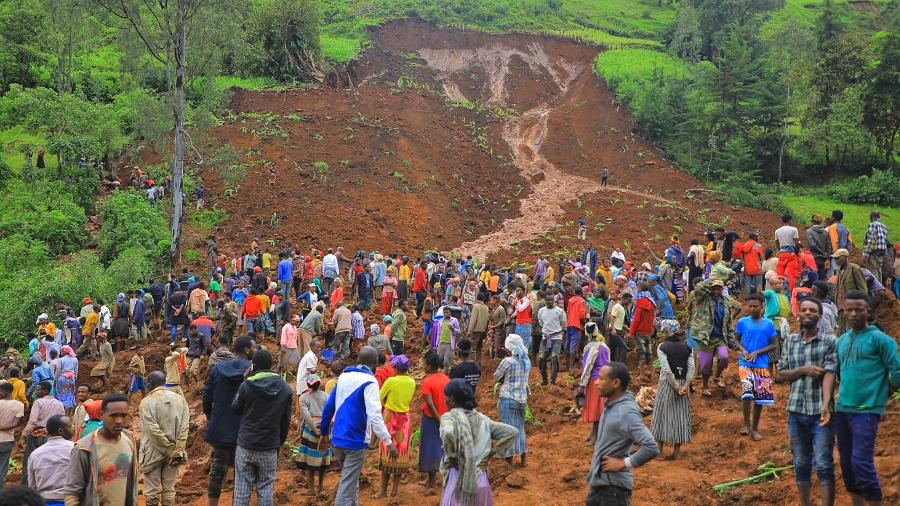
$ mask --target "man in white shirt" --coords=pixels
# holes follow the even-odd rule
[[[332,249],[329,249],[327,253],[323,258],[322,263],[322,270],[323,290],[325,294],[332,294],[334,279],[338,277],[340,273],[340,269],[338,261]]]
[[[542,384],[547,386],[547,363],[549,357],[551,361],[551,380],[555,385],[559,369],[559,357],[562,347],[562,340],[567,324],[566,312],[560,307],[556,305],[556,299],[549,295],[545,300],[545,306],[538,311],[537,317],[542,329],[543,338],[541,344],[539,356],[539,365],[542,377]]]
[[[800,270],[792,268],[795,263],[799,262],[800,240],[799,231],[796,227],[792,226],[792,218],[789,214],[782,217],[783,226],[779,228],[774,232],[779,249],[777,269],[777,274],[787,280],[792,291],[794,289],[797,279],[787,276],[788,273],[795,272],[799,274]]]
[[[47,441],[30,455],[27,466],[28,483],[30,487],[40,494],[47,503],[64,503],[64,490],[67,479],[67,472],[72,451],[75,443],[70,439],[74,436],[71,419],[64,415],[54,415],[47,420],[46,429],[49,437]]]
[[[13,398],[13,385],[10,383],[2,383],[0,386],[0,488],[3,488],[7,476],[9,459],[15,446],[15,439],[14,432],[24,416],[25,408],[22,402]]]
[[[321,342],[317,339],[313,339],[310,343],[310,349],[302,358],[299,364],[297,373],[296,394],[298,397],[307,392],[307,379],[310,374],[316,373],[318,365],[318,354],[321,348]]]

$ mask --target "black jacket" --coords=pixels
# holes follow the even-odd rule
[[[244,373],[251,367],[251,362],[244,358],[237,358],[215,365],[212,369],[205,388],[203,398],[203,409],[208,421],[204,440],[209,444],[219,446],[236,446],[241,417],[232,411],[231,406],[240,386],[244,381]]]
[[[288,384],[276,373],[269,371],[260,371],[247,378],[240,386],[232,404],[233,413],[241,416],[237,445],[250,450],[268,450],[279,449],[287,439],[293,408],[294,394]]]

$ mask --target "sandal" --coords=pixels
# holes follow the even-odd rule
[[[702,396],[707,397],[711,397],[712,394],[710,390],[708,389],[703,389],[702,392]]]

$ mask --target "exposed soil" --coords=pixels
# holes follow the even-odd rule
[[[374,47],[364,55],[357,70],[362,83],[354,93],[326,89],[261,93],[237,92],[231,105],[238,117],[216,128],[203,147],[210,152],[225,142],[241,152],[250,168],[236,196],[228,198],[220,172],[204,168],[202,176],[213,204],[229,212],[230,219],[215,231],[219,246],[227,254],[236,254],[256,235],[275,242],[317,246],[416,253],[429,248],[487,256],[501,263],[533,263],[537,254],[563,254],[581,250],[575,223],[580,216],[588,219],[588,241],[606,253],[615,245],[642,259],[641,243],[663,244],[674,231],[691,238],[722,222],[739,231],[759,229],[765,240],[779,224],[772,214],[729,206],[708,193],[686,192],[703,186],[667,162],[654,147],[631,133],[631,117],[590,69],[597,50],[558,40],[517,35],[500,37],[454,30],[439,30],[417,21],[389,24],[373,34]],[[786,466],[791,460],[784,407],[788,389],[777,385],[778,406],[763,413],[764,440],[756,443],[737,435],[741,418],[736,366],[727,370],[728,386],[711,399],[693,398],[695,442],[685,447],[683,461],[656,461],[637,471],[634,504],[788,504],[797,501],[790,472],[781,481],[745,486],[719,498],[712,490],[712,485],[749,476],[765,461]],[[498,506],[518,506],[524,501],[552,505],[583,504],[591,451],[583,442],[589,430],[571,410],[575,378],[564,374],[559,386],[540,388],[538,371],[533,371],[534,394],[529,403],[540,425],[529,426],[529,466],[526,471],[508,469],[504,461],[492,461],[489,468]],[[189,389],[193,418],[188,462],[179,483],[179,504],[203,505],[209,463],[198,393]],[[897,401],[881,425],[877,462],[888,504],[900,502],[900,427]],[[337,473],[327,474],[325,499],[302,497],[304,479],[283,454],[279,467],[276,504],[330,504],[336,487]],[[412,474],[396,500],[370,500],[378,471],[367,469],[361,495],[363,505],[437,505],[439,497],[426,497],[418,475]],[[497,416],[490,365],[479,388],[482,411]],[[891,335],[900,335],[900,304],[894,302],[881,311]],[[161,367],[164,339],[148,348],[148,370]],[[638,369],[632,389],[657,385],[656,372]],[[205,234],[189,229],[187,248],[203,246]],[[600,187],[600,170],[609,166],[612,186]],[[450,103],[463,100],[491,106],[474,110]],[[117,354],[119,371],[127,366],[128,352]],[[489,107],[515,109],[511,115],[495,114]],[[839,483],[839,504],[849,504],[848,496]],[[328,170],[313,167],[316,161],[327,162]],[[272,227],[272,213],[279,215],[280,223]]]

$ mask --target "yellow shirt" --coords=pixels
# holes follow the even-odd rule
[[[95,330],[99,325],[100,321],[99,313],[93,312],[85,317],[85,321],[82,332],[84,336],[92,335]]]
[[[17,400],[23,403],[26,409],[29,407],[29,401],[26,392],[25,382],[18,378],[10,378],[8,381],[13,387],[12,399]]]
[[[271,300],[269,296],[265,294],[258,294],[257,296],[261,302],[262,307],[262,311],[263,313],[267,313],[268,312],[271,305]]]
[[[272,255],[269,253],[264,253],[262,256],[262,268],[267,269],[271,269],[272,263]]]
[[[411,279],[411,269],[406,263],[399,268],[399,279],[407,282],[408,284]]]
[[[545,284],[556,281],[555,278],[555,270],[552,266],[548,266],[545,275],[543,282]]]
[[[324,389],[325,393],[330,396],[331,393],[335,388],[337,384],[338,380],[337,378],[330,378],[326,383]]]
[[[415,393],[416,388],[416,384],[414,379],[407,375],[397,375],[386,380],[381,389],[380,394],[382,403],[385,408],[397,413],[405,413],[410,411],[410,405]]]

